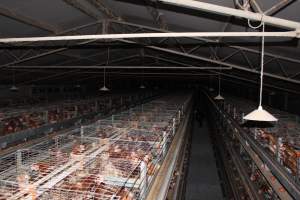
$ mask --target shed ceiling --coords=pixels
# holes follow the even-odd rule
[[[227,64],[242,67],[223,71],[223,73],[234,80],[242,79],[246,82],[257,82],[257,74],[259,70],[260,52],[260,41],[256,38],[236,38],[185,39],[145,39],[125,41],[56,42],[32,44],[24,43],[7,46],[1,45],[0,66],[0,83],[5,84],[10,83],[10,74],[17,73],[17,82],[21,83],[37,82],[47,82],[88,80],[86,74],[68,69],[62,70],[55,70],[43,69],[43,66],[57,65],[80,66],[102,65],[133,66],[147,65],[152,66],[189,66],[203,67],[210,66],[226,68]],[[14,0],[2,0],[0,4],[0,37],[25,37],[55,35],[100,34],[107,31],[111,33],[160,32],[168,31],[172,32],[193,31],[207,32],[214,31],[254,31],[249,28],[246,20],[223,16],[180,7],[166,5],[148,0],[139,1],[129,0],[30,0],[23,1]],[[300,92],[300,51],[298,39],[276,38],[266,38],[266,73],[274,76],[267,77],[268,85],[281,88]],[[300,22],[300,1],[291,0],[279,10],[271,12],[272,16]],[[268,0],[260,1],[256,0],[261,10],[266,11],[284,0]],[[205,0],[204,2],[234,8],[236,7],[233,0]],[[26,69],[29,73],[19,66],[41,66],[41,69]],[[52,79],[51,76],[59,73],[69,72],[73,78],[63,74]],[[200,70],[196,70],[205,73],[218,72],[218,70]],[[267,31],[277,31],[281,29],[267,26]],[[102,25],[103,20],[116,20],[120,21],[108,21],[108,27]],[[207,59],[222,61],[225,65],[208,61]],[[119,74],[127,72],[129,68],[118,70]],[[31,76],[35,73],[40,79],[36,81]],[[85,70],[91,73],[99,73],[99,70]],[[194,73],[196,72],[187,68],[186,73]],[[252,12],[259,12],[254,6]],[[108,47],[110,54],[108,63]],[[161,69],[162,73],[168,71]],[[142,70],[131,70],[137,72]],[[85,68],[79,71],[84,72]],[[153,46],[159,48],[149,48]]]

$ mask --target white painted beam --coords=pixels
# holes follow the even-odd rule
[[[215,69],[230,70],[233,68],[231,67],[222,67],[220,68],[219,66],[215,67],[211,66],[212,67],[207,66],[203,67],[199,66],[98,66],[93,65],[95,66],[90,65],[92,66],[11,66],[8,68],[19,69],[105,69],[103,68],[108,69],[182,69],[205,70],[211,70]]]
[[[182,56],[187,58],[196,59],[202,61],[204,61],[219,65],[224,66],[231,67],[235,69],[244,71],[252,73],[260,74],[260,72],[254,69],[251,69],[246,67],[231,63],[224,62],[222,61],[216,60],[206,57],[198,55],[195,55],[183,53],[175,50],[165,48],[156,46],[150,46],[152,45],[148,46],[145,46],[145,49],[146,48],[162,52],[169,53],[175,55]],[[293,79],[266,72],[264,72],[264,75],[270,77],[286,81],[293,83],[300,84],[300,80]],[[126,40],[121,40],[121,39],[117,41],[121,41],[128,44],[138,44],[137,42]]]
[[[0,43],[8,43],[29,42],[33,42],[56,41],[63,41],[84,40],[94,40],[117,39],[123,39],[146,38],[176,38],[187,37],[185,38],[194,37],[251,37],[263,37],[261,36],[270,37],[276,37],[299,38],[300,36],[299,32],[295,31],[287,31],[285,32],[228,32],[185,32],[151,33],[140,33],[118,34],[107,34],[85,35],[58,36],[36,37],[11,38],[4,38],[0,39]]]
[[[295,21],[287,20],[275,17],[268,16],[264,15],[262,18],[262,14],[252,12],[248,11],[240,10],[223,6],[215,5],[216,4],[206,3],[202,2],[193,0],[157,0],[163,3],[174,5],[181,7],[184,7],[199,10],[217,14],[228,16],[234,16],[236,17],[248,19],[256,21],[262,21],[266,24],[272,25],[278,27],[294,30],[300,29],[300,23]]]
[[[236,49],[239,49],[248,52],[258,54],[262,53],[261,52],[257,50],[245,47],[232,45],[221,42],[217,40],[213,39],[202,38],[198,37],[199,38],[193,38],[191,39],[202,41],[202,42],[217,43],[225,44],[226,45],[225,47]],[[118,24],[130,26],[138,27],[148,30],[146,31],[161,32],[170,32],[165,30],[164,30],[146,26],[122,21],[111,20],[109,21]],[[289,57],[284,56],[268,52],[265,52],[265,56],[275,57],[281,60],[285,60],[290,62],[299,63],[300,65],[300,60]]]

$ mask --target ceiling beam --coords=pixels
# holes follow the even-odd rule
[[[263,13],[263,12],[259,4],[258,4],[256,0],[250,0],[250,4],[254,11],[260,13],[260,14]]]
[[[144,29],[150,30],[163,32],[167,32],[167,31],[150,27],[144,26],[139,25],[126,22],[113,20],[109,20],[111,24],[112,23],[117,24],[130,26],[143,28]],[[268,56],[277,58],[283,60],[300,64],[300,60],[291,58],[284,56],[282,56],[275,54],[267,52],[265,52],[265,55]],[[250,48],[237,46],[231,45],[225,44],[227,43],[221,43],[226,45],[226,47],[243,50],[251,53],[260,54],[260,52],[256,50]],[[216,43],[219,41],[212,40],[205,38],[192,38],[190,39],[208,42]],[[80,27],[69,30],[70,31],[68,32],[93,25],[99,25],[97,24],[101,22],[95,22],[91,24],[90,24]],[[16,62],[12,62],[5,65],[0,66],[1,67],[9,65],[14,65],[20,63],[18,62],[23,62],[24,59],[19,60],[21,61]],[[66,34],[68,31],[64,31],[63,34]],[[65,51],[67,49],[66,47]]]
[[[242,69],[245,70],[245,69],[250,72],[253,72],[253,70],[249,69],[244,68],[246,67],[240,67],[242,66],[235,65],[236,68],[242,70]],[[199,59],[200,57],[202,61],[211,62],[212,62],[211,60],[207,60],[207,58],[198,56],[194,56],[198,58],[195,58],[201,60]],[[189,56],[187,57],[191,58],[195,55],[192,55],[192,57]],[[214,63],[217,64],[221,64],[223,65],[223,63]],[[178,55],[177,53],[179,52],[177,52],[175,51],[176,54],[174,55]],[[225,65],[224,66],[228,66],[228,63]],[[183,54],[185,53],[180,52],[179,53]],[[254,70],[256,74],[258,72]],[[171,53],[169,52],[171,51],[167,52],[167,53]],[[154,49],[157,50],[157,49],[158,48]],[[229,65],[231,65],[230,62]],[[173,51],[172,53],[174,53]],[[282,76],[281,78],[283,78]]]
[[[85,0],[87,1],[92,5],[102,12],[102,14],[103,14],[110,19],[121,20],[121,18],[112,12],[112,10],[107,7],[103,2],[104,1],[94,0]]]
[[[125,69],[129,67],[132,68],[151,68],[153,69],[162,68],[158,66],[125,66],[127,65],[119,66],[106,66],[107,62],[103,62],[101,63],[97,63],[96,65],[92,66],[75,66],[65,65],[65,63],[59,65],[43,66],[19,66],[21,65],[15,66],[11,66],[7,69],[13,70],[14,69],[67,69],[77,69],[75,68],[84,69],[93,69],[114,68],[118,69],[122,67]],[[140,54],[135,54],[137,55],[128,56],[112,60],[109,61],[109,64],[117,63],[122,62],[129,60],[144,58],[147,58],[164,62],[174,65],[178,65],[182,67],[186,67],[183,69],[211,69],[226,70],[230,70],[233,68],[229,67],[210,67],[206,66],[204,67],[192,65],[181,62],[168,59],[157,56],[157,57],[149,55],[144,55],[142,58]],[[161,69],[169,69],[169,67],[163,66],[165,67]],[[99,53],[90,56],[94,57],[95,55],[99,55],[99,54]]]
[[[7,44],[11,43],[28,42],[34,42],[65,41],[88,40],[95,40],[118,39],[122,39],[153,38],[182,38],[205,37],[262,37],[277,37],[284,38],[282,37],[293,38],[300,38],[300,34],[295,31],[288,31],[284,32],[173,32],[163,33],[165,32],[157,33],[132,33],[110,34],[104,34],[82,35],[49,36],[41,37],[28,37],[6,38],[1,38],[0,43],[4,43]]]
[[[57,55],[65,56],[66,57],[71,58],[70,62],[71,61],[74,59],[79,60],[84,60],[92,62],[97,63],[97,60],[95,60],[88,57],[90,56],[85,56],[78,54],[71,53],[65,52],[58,52]]]
[[[44,30],[48,32],[55,33],[55,34],[59,32],[60,30],[59,28],[36,19],[34,19],[16,12],[11,9],[1,6],[0,7],[0,15],[2,15],[17,21],[34,27],[40,29]]]
[[[25,85],[39,81],[46,80],[54,78],[61,76],[65,76],[69,74],[72,74],[79,71],[77,68],[76,70],[66,71],[53,74],[52,74],[48,76],[43,77],[39,77],[36,79],[31,78],[31,80],[26,81],[18,83],[18,85]]]
[[[157,5],[158,5],[156,1],[148,0],[143,0],[148,11],[152,17],[154,21],[159,27],[161,29],[167,30],[168,29],[168,25],[165,18],[163,13],[159,12]]]
[[[23,74],[21,75],[23,75],[34,72],[38,70],[40,70],[37,72],[54,72],[48,68],[46,68],[50,66],[31,66],[27,66],[30,68],[28,68],[25,66],[11,66],[6,69],[8,70],[13,70],[11,71],[17,70],[15,71],[26,70],[36,70],[34,71],[30,71]],[[111,64],[114,63],[122,62],[127,60],[139,58],[140,57],[137,53],[137,55],[129,56],[113,60],[110,61]],[[86,57],[96,57],[94,56],[100,55],[99,51],[97,54],[94,54]],[[99,65],[104,65],[107,63],[105,62],[101,63],[97,64]],[[69,67],[67,66],[60,66],[62,67],[66,67],[63,69],[67,69]],[[6,79],[4,79],[4,80],[7,80],[7,76],[5,74]],[[84,73],[84,71],[80,71],[80,73]],[[58,68],[54,68],[55,71],[55,69],[59,69]],[[0,79],[3,80],[3,79],[2,78]],[[10,79],[9,77],[8,81]],[[50,77],[51,79],[51,76]]]
[[[192,0],[158,0],[159,2],[167,4],[174,5],[179,7],[183,7],[202,11],[213,13],[226,16],[233,16],[246,19],[257,21],[261,21],[265,23],[266,24],[287,29],[290,30],[295,30],[300,29],[300,23],[295,21],[289,20],[263,15],[261,14],[248,11],[240,10],[223,6]]]
[[[280,11],[281,10],[288,6],[292,3],[296,1],[297,0],[282,0],[276,4],[269,9],[264,12],[265,15],[273,16],[274,15]]]
[[[72,7],[75,8],[83,13],[88,16],[92,18],[97,20],[101,19],[101,16],[97,13],[96,13],[85,5],[81,3],[84,1],[80,0],[62,0],[66,3]]]
[[[259,85],[259,82],[254,80],[248,79],[250,78],[245,78],[240,76],[229,74],[221,72],[216,72],[218,73],[225,77],[232,78],[238,80],[242,80],[240,81],[251,83],[257,85]],[[300,91],[298,90],[289,89],[281,87],[276,86],[272,84],[266,83],[265,81],[264,86],[265,87],[267,87],[280,90],[283,91],[289,92],[291,93],[300,94]],[[222,80],[224,80],[223,77]]]
[[[0,69],[2,69],[12,65],[16,65],[19,64],[36,59],[46,56],[51,55],[68,50],[69,48],[67,47],[63,47],[65,48],[60,48],[53,50],[47,51],[42,53],[38,53],[34,55],[27,57],[11,62],[1,65],[0,64]],[[96,26],[103,22],[101,21],[98,21],[94,22],[76,27],[63,31],[57,34],[64,34],[71,33],[76,31],[76,32],[82,29],[87,28],[91,26]],[[78,45],[78,46],[87,44],[97,41],[95,40],[89,40],[91,41],[80,42],[75,44],[75,46]]]
[[[107,51],[99,51],[99,52],[83,56],[81,56],[77,58],[64,60],[65,61],[55,63],[50,66],[59,66],[61,65],[66,66],[70,63],[72,63],[83,60],[87,60],[94,61],[94,65],[104,65],[107,63],[105,62],[99,64],[99,59],[93,57],[103,58],[104,56],[107,57]],[[123,57],[115,60],[110,60],[110,63],[114,61],[122,61],[126,60],[139,58],[139,55],[137,54],[135,55]],[[110,54],[117,52],[120,52],[120,50],[116,50],[112,49],[110,50]]]
[[[33,26],[40,29],[45,30],[56,35],[63,31],[59,29],[59,28],[52,25],[50,25],[44,22],[39,21],[41,20],[34,19],[24,15],[20,14],[16,12],[11,9],[6,8],[2,6],[0,6],[0,14],[20,22]],[[68,53],[65,53],[65,55],[71,56],[73,55],[68,55]],[[17,60],[20,58],[16,58]]]
[[[205,42],[218,44],[219,43],[226,46],[226,47],[241,50],[247,52],[256,54],[260,55],[261,53],[260,51],[253,49],[245,47],[227,44],[228,43],[221,42],[218,40],[213,40],[208,38],[204,38],[199,37],[195,38],[190,38],[190,39],[201,42]],[[124,22],[112,20],[109,22],[117,24],[130,26],[135,27],[137,27],[148,30],[160,32],[171,32],[169,31],[168,31],[151,27],[145,26],[127,22]],[[265,56],[267,56],[278,59],[295,63],[300,64],[300,60],[298,59],[291,58],[289,57],[276,54],[265,51]]]
[[[59,53],[60,52],[68,50],[68,48],[66,47],[62,48],[61,48],[49,51],[42,53],[26,58],[12,62],[5,64],[0,66],[0,69],[3,68],[13,65],[19,64],[32,60],[43,57],[50,55]],[[90,40],[82,42],[81,42],[76,45],[83,45],[91,43],[97,41],[95,40]]]
[[[178,56],[184,57],[192,59],[199,60],[211,63],[218,65],[221,65],[234,68],[235,69],[252,73],[259,74],[260,72],[254,69],[250,69],[243,66],[238,65],[231,63],[221,61],[213,59],[198,55],[194,55],[186,53],[184,53],[174,50],[166,48],[148,45],[147,45],[143,47],[165,53],[172,54]],[[265,72],[264,75],[269,77],[278,79],[286,81],[293,83],[300,84],[300,80],[296,80],[294,79],[288,78],[273,74]],[[121,41],[128,44],[139,44],[139,43],[132,41],[120,39],[120,40],[117,41]]]
[[[179,66],[108,66],[104,65],[106,66],[12,66],[9,68],[16,69],[105,69],[103,68],[108,69],[173,69],[198,70],[218,70],[221,68],[219,67],[200,67],[192,66],[194,67],[189,67],[183,66],[185,67]],[[229,67],[225,68],[222,68],[222,70],[231,70],[232,68],[233,67]]]
[[[153,78],[163,78],[176,77],[176,79],[180,78],[185,79],[184,75],[185,76],[188,76],[197,78],[198,80],[200,77],[211,76],[216,76],[216,74],[209,73],[211,74],[205,73],[177,73],[173,72],[161,73],[145,72],[144,74],[143,72],[144,78],[144,79]],[[135,79],[138,78],[136,77],[141,78],[141,73],[137,72],[107,72],[105,73],[110,75],[110,81],[112,77],[116,75],[116,77],[120,77],[133,78]],[[97,74],[99,75],[84,77],[86,78],[79,79],[80,82],[84,80],[90,80],[95,79],[101,77],[103,77],[103,72],[96,72],[90,74]],[[117,79],[112,79],[114,80],[119,80]]]

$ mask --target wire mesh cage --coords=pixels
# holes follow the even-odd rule
[[[58,198],[67,199],[105,199],[134,199],[141,188],[141,183],[144,178],[141,173],[143,170],[141,162],[130,161],[123,159],[110,159],[105,153],[97,155],[96,157],[86,157],[81,165],[75,170],[69,171],[66,176],[52,187],[48,189],[44,187],[40,199],[60,199]]]
[[[296,178],[296,180],[299,180],[299,168],[298,164],[300,159],[300,142],[299,138],[300,126],[297,122],[297,116],[285,112],[270,108],[266,107],[272,114],[278,118],[278,122],[271,124],[272,123],[257,124],[257,123],[248,128],[249,133],[266,151],[269,155],[274,157],[284,168],[287,172]],[[227,98],[227,108],[231,108],[230,114],[234,114],[233,111],[235,111],[238,119],[242,119],[244,113],[246,113],[256,107],[254,103],[233,97]]]
[[[3,199],[89,199],[110,200],[117,199],[124,200],[143,199],[163,160],[182,117],[179,111],[185,98],[180,98],[176,100],[166,98],[159,101],[145,104],[95,122],[51,138],[4,156],[0,158],[0,191],[3,191]]]
[[[1,179],[0,184],[0,200],[14,199],[12,198],[21,191],[21,189],[17,183],[8,181],[2,181]],[[27,194],[20,197],[25,198]]]

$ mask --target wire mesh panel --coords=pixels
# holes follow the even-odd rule
[[[91,159],[87,157],[83,162],[81,167],[71,173],[51,188],[43,188],[44,192],[39,199],[57,199],[59,198],[66,199],[70,198],[75,199],[122,199],[129,198],[133,199],[138,191],[141,181],[141,162],[130,161],[123,159],[115,159],[109,158],[107,154],[103,153]]]
[[[113,138],[118,135],[121,130],[121,128],[116,126],[116,125],[108,121],[100,120],[102,121],[97,121],[97,122],[91,125],[81,127],[80,136],[87,137],[94,137],[104,139],[109,139]],[[125,125],[121,127],[126,127]]]
[[[129,131],[122,135],[120,139],[122,140],[135,141],[143,141],[154,142],[158,142],[158,143],[163,140],[163,133],[158,131],[156,132],[144,130],[138,129],[130,129]]]
[[[284,169],[298,180],[299,180],[298,166],[297,164],[300,157],[300,142],[299,138],[300,134],[300,126],[297,122],[297,116],[285,112],[270,108],[267,107],[265,108],[278,118],[278,122],[274,123],[258,123],[244,122],[242,118],[243,118],[244,113],[247,113],[256,108],[256,105],[251,102],[245,100],[232,97],[226,98],[227,102],[225,106],[226,111],[230,114],[235,118],[244,123],[244,126],[248,129],[249,133],[266,151],[269,155],[274,157],[278,162],[284,166]]]
[[[18,193],[22,190],[17,183],[8,181],[2,181],[1,179],[0,184],[0,200],[5,200],[13,198],[14,195]],[[27,194],[22,197],[25,198]]]
[[[0,179],[10,181],[18,181],[18,177],[25,174],[29,177],[28,182],[34,182],[51,173],[55,169],[78,157],[78,156],[83,155],[96,148],[100,145],[99,141],[88,138],[84,138],[76,137],[68,135],[61,135],[49,140],[33,146],[31,148],[18,150],[18,151],[14,153],[0,159]]]
[[[159,168],[158,164],[160,159],[161,159],[163,151],[163,144],[158,144],[147,142],[125,141],[119,140],[114,143],[109,145],[109,146],[105,152],[106,153],[108,154],[109,158],[114,159],[123,159],[132,160],[137,162],[142,160],[145,164],[147,168],[147,175],[154,175],[156,168]]]
[[[0,191],[3,191],[3,199],[76,199],[80,200],[87,199],[111,200],[116,199],[124,200],[143,199],[147,192],[148,188],[160,167],[162,161],[173,138],[181,116],[177,111],[185,98],[173,99],[166,98],[161,101],[145,104],[120,113],[61,135],[55,136],[45,141],[32,145],[26,149],[21,149],[4,157],[0,158]]]

